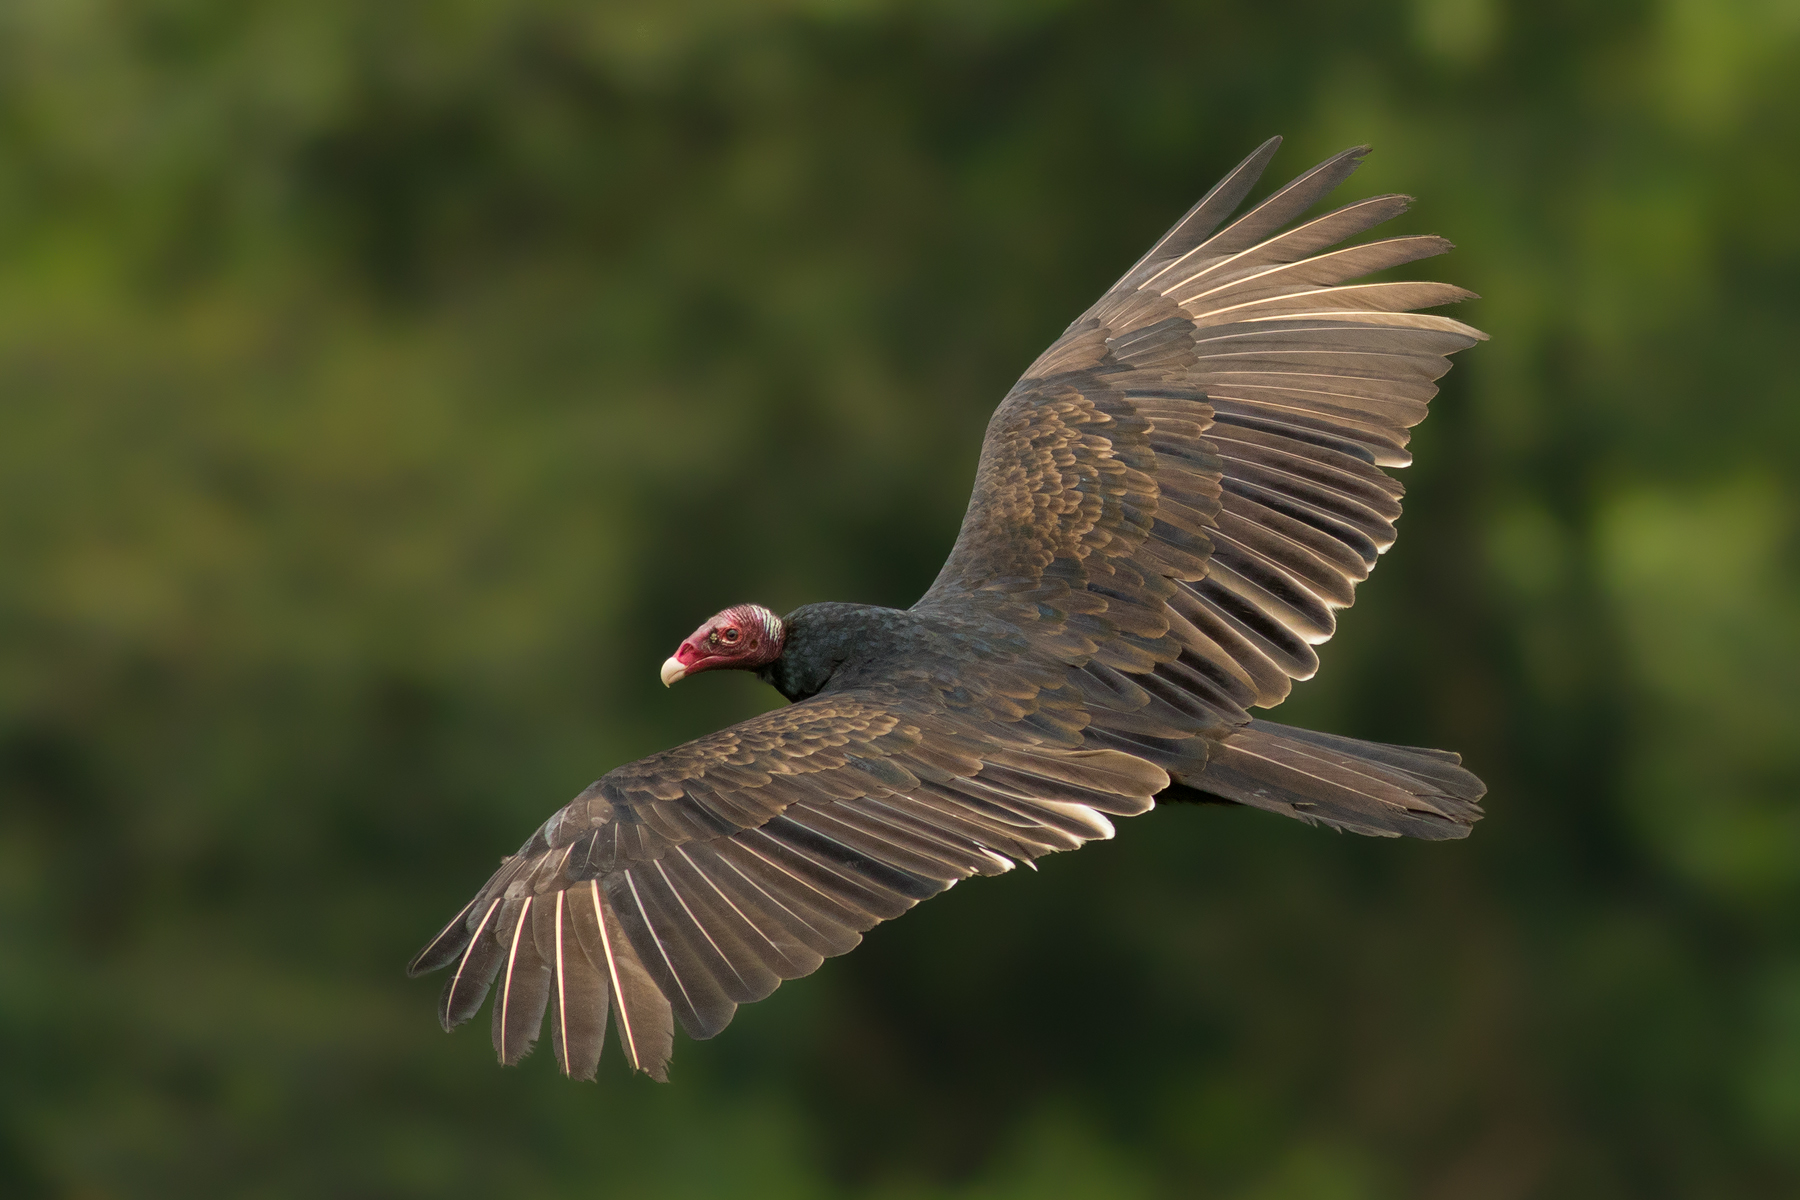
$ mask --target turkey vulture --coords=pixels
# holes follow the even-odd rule
[[[1407,209],[1408,197],[1383,194],[1292,225],[1357,167],[1369,148],[1351,148],[1309,171],[1221,229],[1275,153],[1273,138],[1229,174],[1025,371],[989,421],[970,504],[948,562],[911,609],[816,603],[781,617],[758,605],[735,606],[706,621],[662,667],[665,685],[706,669],[751,669],[792,704],[609,772],[548,820],[410,964],[412,974],[452,967],[439,1007],[446,1030],[474,1015],[497,978],[492,1039],[503,1064],[527,1055],[550,1009],[553,1051],[566,1075],[594,1076],[610,1010],[629,1066],[664,1080],[676,1021],[695,1039],[714,1036],[743,1004],[855,947],[864,931],[963,879],[1114,834],[1111,818],[1146,813],[1160,799],[1229,801],[1361,834],[1444,839],[1467,835],[1485,787],[1451,752],[1371,743],[1252,719],[1317,669],[1315,649],[1394,536],[1402,487],[1380,468],[1407,465],[1408,429],[1423,419],[1449,356],[1486,336],[1452,318],[1415,312],[1473,296],[1441,282],[1345,282],[1450,249],[1440,237],[1407,235],[1329,249]]]

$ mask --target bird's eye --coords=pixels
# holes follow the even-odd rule
[[[740,631],[734,628],[728,627],[720,631],[720,635],[727,644],[734,644],[740,640]]]

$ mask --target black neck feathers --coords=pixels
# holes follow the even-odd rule
[[[867,676],[869,670],[889,661],[916,636],[917,619],[901,610],[845,603],[820,603],[799,608],[783,619],[786,634],[781,655],[755,673],[791,701],[798,701]]]

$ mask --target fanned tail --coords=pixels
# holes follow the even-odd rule
[[[1310,731],[1255,719],[1214,747],[1202,772],[1164,795],[1168,799],[1203,800],[1217,798],[1365,835],[1443,840],[1465,837],[1483,814],[1478,802],[1487,789],[1475,775],[1460,766],[1460,756],[1446,751],[1389,745]]]

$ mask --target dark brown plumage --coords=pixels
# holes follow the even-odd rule
[[[503,1063],[524,1057],[549,1013],[554,1050],[566,1074],[593,1076],[610,1011],[629,1065],[664,1079],[675,1023],[701,1039],[722,1030],[737,1008],[855,946],[862,932],[961,880],[1114,833],[1109,817],[1140,815],[1162,799],[1224,799],[1368,835],[1460,838],[1479,817],[1483,785],[1448,752],[1372,744],[1251,719],[1317,668],[1315,651],[1393,536],[1402,488],[1381,469],[1407,464],[1407,430],[1421,419],[1452,354],[1484,336],[1451,318],[1412,312],[1470,296],[1433,282],[1348,283],[1354,278],[1448,250],[1438,237],[1400,237],[1327,250],[1404,210],[1405,197],[1379,196],[1291,226],[1357,166],[1367,149],[1350,150],[1314,168],[1220,230],[1276,151],[1273,139],[1231,173],[1026,371],[991,420],[963,529],[937,581],[910,611],[820,603],[781,618],[751,605],[725,611],[694,634],[665,665],[664,682],[720,666],[755,670],[795,704],[608,773],[548,821],[412,963],[413,973],[452,967],[439,1012],[446,1029],[474,1015],[494,983],[493,1038]]]

